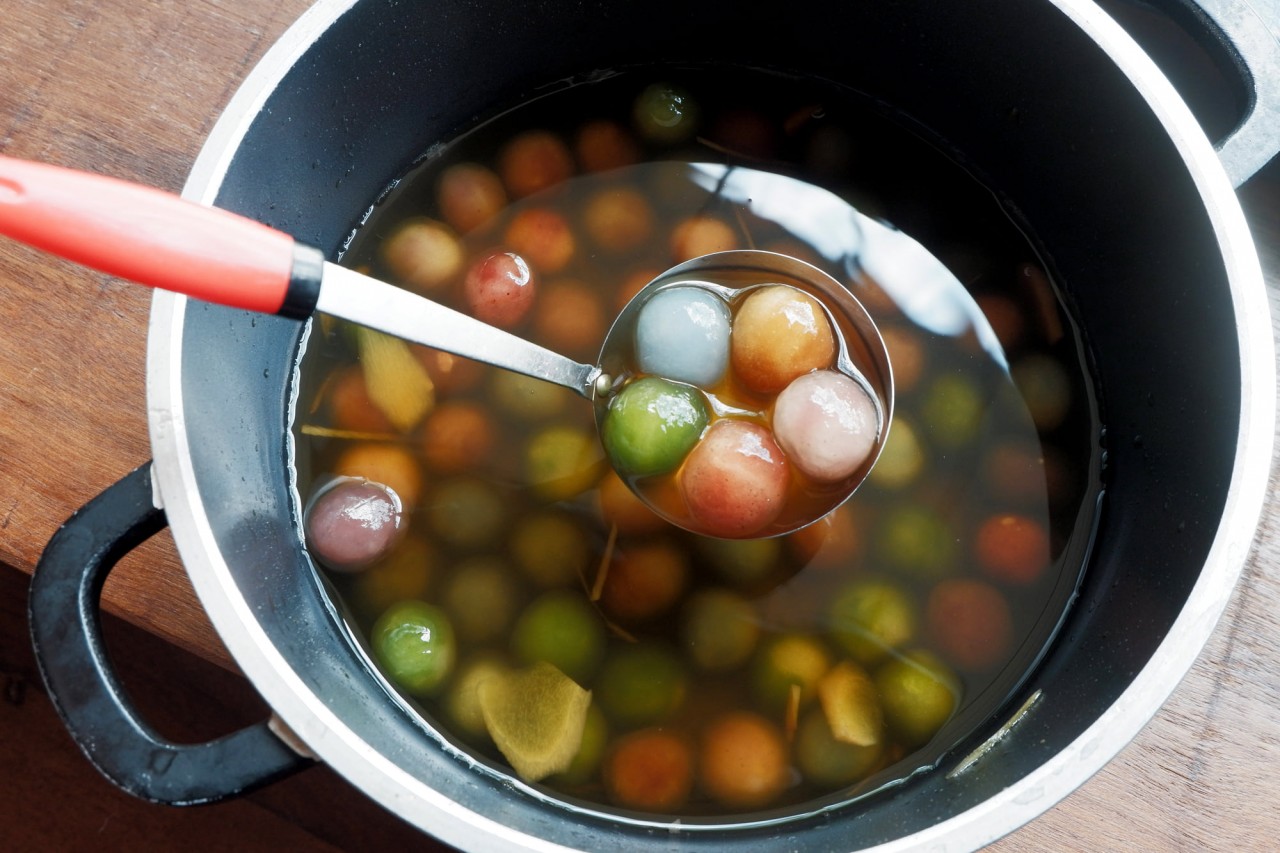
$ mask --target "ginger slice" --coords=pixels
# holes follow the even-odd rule
[[[817,691],[820,703],[832,734],[836,740],[859,746],[872,746],[883,742],[884,717],[875,686],[870,676],[860,667],[849,661],[843,661],[824,675],[818,684]]]
[[[406,433],[413,429],[433,407],[435,402],[435,387],[425,367],[415,356],[406,342],[368,328],[358,326],[355,330],[360,361],[369,398],[397,429]]]
[[[476,689],[484,722],[493,741],[522,780],[534,782],[569,768],[581,745],[591,694],[550,663],[539,662],[526,669],[493,675],[479,683]]]

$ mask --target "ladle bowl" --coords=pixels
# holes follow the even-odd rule
[[[875,408],[875,440],[870,454],[853,472],[830,483],[807,483],[791,490],[786,506],[766,528],[740,538],[783,535],[808,525],[840,505],[856,490],[878,459],[888,433],[893,413],[894,389],[888,352],[874,320],[859,300],[832,276],[808,263],[788,255],[758,250],[734,250],[699,256],[669,269],[644,286],[624,307],[607,334],[599,358],[602,391],[594,397],[597,427],[603,435],[608,409],[618,391],[639,375],[633,346],[638,339],[637,323],[645,305],[659,293],[678,287],[691,287],[708,292],[727,303],[740,301],[757,289],[778,285],[794,288],[816,299],[835,333],[836,355],[831,368],[853,380],[869,396]],[[623,477],[635,493],[667,521],[684,528],[711,535],[725,535],[708,528],[692,516],[669,477],[650,478]],[[731,397],[704,391],[716,415],[771,420],[770,402],[763,409],[737,406]]]

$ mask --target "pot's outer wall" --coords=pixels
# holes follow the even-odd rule
[[[1239,424],[1241,378],[1231,302],[1219,247],[1197,191],[1174,147],[1137,93],[1101,50],[1046,3],[824,3],[799,0],[762,8],[729,2],[612,3],[590,11],[573,2],[420,4],[372,0],[358,4],[321,37],[271,96],[231,163],[217,203],[281,228],[336,255],[367,205],[421,153],[488,112],[538,92],[537,86],[594,71],[666,60],[719,60],[805,73],[847,84],[894,106],[962,154],[963,162],[1020,212],[1047,256],[1096,358],[1099,400],[1108,432],[1107,494],[1089,576],[1059,641],[1032,682],[1045,699],[995,752],[956,782],[936,773],[856,808],[786,825],[816,849],[869,845],[918,831],[982,802],[1059,752],[1111,705],[1164,637],[1200,572],[1225,501]],[[672,834],[582,820],[579,825],[440,749],[388,696],[338,632],[296,534],[284,429],[298,326],[188,302],[183,339],[183,397],[193,463],[218,546],[262,628],[304,682],[376,750],[470,808],[506,825],[571,846],[599,849],[610,842],[670,847]],[[735,831],[731,839],[787,842],[777,828]],[[720,847],[728,836],[689,833],[691,845]]]

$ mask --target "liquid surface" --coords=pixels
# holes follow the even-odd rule
[[[638,503],[606,465],[589,406],[565,390],[419,348],[401,348],[327,318],[318,319],[303,362],[297,418],[299,488],[304,500],[339,475],[390,485],[403,505],[407,534],[368,570],[323,572],[352,630],[407,705],[480,762],[567,803],[641,819],[725,822],[749,816],[798,814],[880,788],[942,760],[1005,704],[1058,626],[1082,570],[1098,492],[1096,422],[1079,343],[1035,252],[992,195],[940,151],[845,93],[743,71],[703,69],[654,76],[621,75],[557,92],[486,122],[422,163],[376,206],[343,259],[584,361],[594,360],[612,317],[639,287],[673,264],[710,251],[757,247],[798,257],[830,272],[864,303],[884,335],[894,371],[896,407],[882,454],[854,497],[820,521],[789,536],[731,542],[679,531]]]

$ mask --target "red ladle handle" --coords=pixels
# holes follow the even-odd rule
[[[324,267],[321,251],[295,242],[290,236],[255,221],[223,210],[196,204],[166,192],[112,178],[0,155],[0,233],[86,266],[145,285],[228,306],[298,318],[309,316],[315,308]]]

